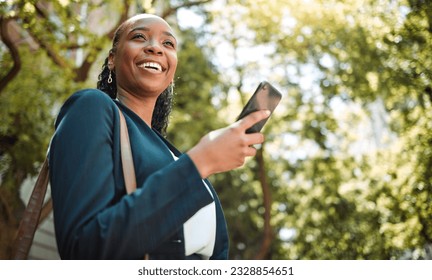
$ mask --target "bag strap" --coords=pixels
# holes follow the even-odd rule
[[[46,158],[42,166],[27,206],[24,212],[23,217],[20,222],[14,246],[14,251],[12,259],[17,260],[24,260],[28,258],[28,254],[33,241],[36,230],[40,221],[41,212],[49,180],[49,175],[48,158]],[[129,135],[125,119],[122,112],[118,107],[120,118],[120,139],[121,157],[126,190],[128,194],[132,193],[136,188],[136,181]]]
[[[49,179],[48,158],[46,158],[44,162],[41,170],[39,174],[30,198],[20,223],[16,239],[15,240],[15,251],[12,259],[19,260],[26,260],[30,249],[39,220],[40,215],[43,202],[46,192]]]
[[[124,115],[119,108],[120,118],[120,134],[121,156],[125,186],[128,195],[136,190],[136,178],[130,142],[126,121]]]

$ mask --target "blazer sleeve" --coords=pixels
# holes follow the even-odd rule
[[[116,105],[106,94],[96,90],[85,90],[72,95],[62,108],[56,121],[56,131],[51,142],[49,156],[51,185],[54,211],[55,229],[60,256],[64,259],[142,259],[145,254],[152,251],[182,228],[184,222],[200,209],[214,200],[202,185],[202,181],[196,168],[191,159],[186,155],[182,155],[179,159],[152,173],[132,195],[119,195],[119,190],[124,189],[123,177],[119,174],[122,168],[118,158],[119,152],[119,117]]]

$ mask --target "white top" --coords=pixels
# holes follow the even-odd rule
[[[215,201],[205,206],[198,211],[188,220],[183,225],[185,245],[185,255],[188,256],[193,254],[197,254],[201,255],[203,259],[209,259],[213,252],[216,235],[216,214]],[[213,199],[214,197],[208,186],[203,179],[203,184],[206,188]],[[174,159],[179,159],[170,151]]]

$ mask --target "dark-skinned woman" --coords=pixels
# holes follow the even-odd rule
[[[256,112],[227,127],[208,133],[195,146],[185,153],[180,153],[164,136],[172,103],[173,82],[177,64],[177,40],[169,24],[160,17],[141,13],[129,19],[119,26],[114,37],[112,47],[99,75],[98,89],[87,89],[74,93],[61,108],[55,124],[56,130],[50,145],[49,159],[55,230],[60,255],[62,259],[182,259],[227,259],[229,249],[227,228],[222,208],[216,193],[211,184],[206,178],[213,174],[231,170],[243,165],[246,157],[254,156],[256,152],[252,145],[261,143],[265,140],[261,133],[245,134],[246,129],[269,115],[266,111]],[[136,176],[137,190],[130,194],[126,193],[121,161],[119,108],[126,119]]]

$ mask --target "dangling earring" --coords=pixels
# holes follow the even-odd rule
[[[111,84],[112,82],[112,72],[113,71],[109,70],[109,74],[107,82],[109,83],[107,84]]]

